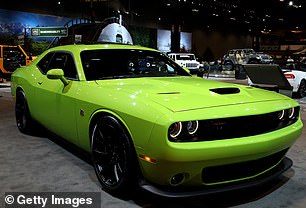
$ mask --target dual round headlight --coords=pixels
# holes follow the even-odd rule
[[[174,123],[170,125],[169,130],[168,128],[168,133],[169,135],[172,139],[176,139],[181,136],[192,136],[196,134],[199,128],[199,123],[196,119],[195,121],[177,122]]]
[[[181,122],[177,122],[175,123],[174,123],[170,126],[168,132],[169,130],[169,133],[170,137],[175,138],[180,135],[180,134],[182,130],[182,124]]]
[[[289,109],[283,110],[278,112],[277,115],[278,119],[281,120],[293,119],[296,115],[295,108],[291,108]]]

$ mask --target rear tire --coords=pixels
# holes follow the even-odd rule
[[[306,96],[306,81],[305,80],[301,80],[300,85],[297,92],[297,96],[300,98],[302,98]]]
[[[102,116],[93,122],[91,133],[91,151],[93,164],[95,172],[103,190],[113,195],[121,197],[129,197],[136,187],[137,181],[137,174],[136,155],[131,140],[126,131],[119,121],[113,117],[108,115],[106,116]]]
[[[24,133],[29,134],[33,133],[33,130],[34,122],[30,114],[28,106],[27,101],[25,94],[21,89],[19,92],[18,90],[16,96],[15,113],[16,123],[18,128],[20,132]]]

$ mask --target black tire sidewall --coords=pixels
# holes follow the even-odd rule
[[[101,185],[103,190],[113,195],[120,196],[127,196],[131,190],[135,187],[137,178],[135,158],[135,151],[133,150],[133,146],[131,140],[126,131],[118,120],[112,116],[103,116],[97,119],[92,127],[90,134],[91,138],[91,152],[92,160],[96,175]],[[110,186],[104,183],[104,182],[100,177],[98,173],[97,166],[92,152],[93,146],[92,141],[93,143],[94,128],[99,122],[104,123],[104,122],[109,124],[107,125],[111,125],[118,130],[118,134],[120,138],[118,138],[122,144],[124,148],[124,156],[125,158],[123,175],[119,182],[114,186]]]
[[[24,92],[22,91],[18,91],[16,96],[15,113],[16,123],[18,128],[20,132],[28,134],[32,132],[31,125],[32,121],[29,110],[26,97]],[[20,105],[21,106],[25,109],[21,112],[18,112],[17,108],[21,109]]]
[[[305,90],[306,85],[306,81],[305,80],[301,80],[300,86],[298,90],[298,95],[301,99],[302,98],[306,95],[306,92],[302,90]]]

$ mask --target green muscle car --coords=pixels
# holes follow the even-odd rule
[[[138,187],[156,194],[171,197],[200,195],[254,186],[265,182],[279,175],[292,166],[292,161],[284,155],[300,135],[303,125],[300,118],[300,106],[290,98],[277,93],[251,87],[213,81],[191,76],[186,69],[182,68],[168,57],[156,50],[138,46],[115,44],[102,44],[84,45],[80,44],[54,47],[41,54],[31,65],[17,69],[12,76],[12,94],[16,102],[16,121],[19,130],[24,133],[30,133],[36,130],[36,123],[91,154],[94,168],[103,190],[115,195],[123,195]]]

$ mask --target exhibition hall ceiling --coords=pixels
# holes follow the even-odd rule
[[[101,19],[118,14],[121,14],[127,21],[144,21],[164,25],[178,24],[179,25],[187,25],[193,27],[202,27],[211,28],[215,27],[228,29],[232,27],[250,31],[273,31],[282,29],[291,30],[306,30],[306,24],[305,19],[306,13],[306,5],[305,1],[299,0],[229,0],[137,0],[52,0],[45,1],[39,0],[24,0],[22,4],[16,0],[10,0],[5,7],[10,9],[14,9],[40,12],[59,15],[82,16],[94,15],[96,19]]]

